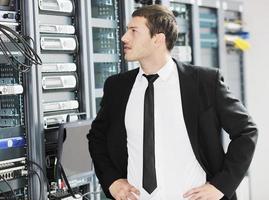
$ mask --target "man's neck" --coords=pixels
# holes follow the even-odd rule
[[[140,61],[140,63],[141,67],[146,74],[154,74],[158,72],[169,60],[171,58],[170,54],[165,54],[164,56],[160,56],[156,58],[152,58],[145,60]]]

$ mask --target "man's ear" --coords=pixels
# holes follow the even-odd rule
[[[164,46],[162,45],[166,46],[166,38],[164,33],[159,33],[154,35],[155,39],[154,43],[155,43],[157,47]]]

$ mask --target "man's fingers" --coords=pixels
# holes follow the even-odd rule
[[[138,198],[135,194],[134,195],[131,191],[127,197],[128,200],[138,200]]]
[[[183,197],[188,199],[189,200],[218,200],[222,198],[224,196],[222,192],[221,192],[212,185],[208,184],[205,184],[205,185],[195,188],[192,189],[186,192],[183,196]]]
[[[183,197],[186,198],[200,191],[200,188],[194,188],[190,190],[183,194]]]
[[[192,197],[188,200],[202,200],[202,197],[198,195],[195,195],[191,196]]]
[[[136,194],[136,195],[140,195],[140,191],[133,186],[130,188],[130,191]]]

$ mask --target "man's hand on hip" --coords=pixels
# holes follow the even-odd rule
[[[219,200],[225,195],[215,187],[209,183],[207,183],[199,187],[194,188],[190,190],[183,195],[184,198],[188,198],[188,200]]]
[[[140,195],[140,191],[133,186],[128,183],[127,179],[119,179],[115,181],[110,185],[109,190],[112,196],[117,200],[135,200],[139,199],[136,197]]]

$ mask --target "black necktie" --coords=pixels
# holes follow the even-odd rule
[[[143,141],[143,188],[150,194],[156,189],[157,185],[156,175],[155,162],[155,149],[154,128],[154,87],[153,82],[159,77],[158,74],[150,75],[146,75],[144,74],[142,75],[146,77],[148,81],[148,86],[145,93],[144,104],[144,120]]]

